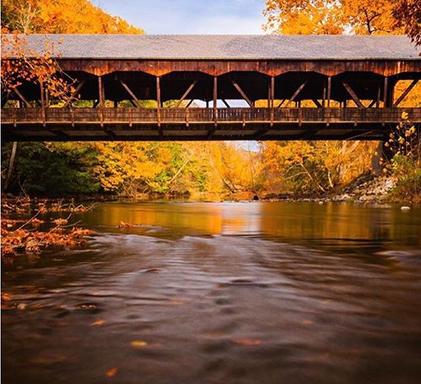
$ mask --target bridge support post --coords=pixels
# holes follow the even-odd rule
[[[160,78],[158,75],[156,78],[156,89],[157,107],[157,122],[159,130],[159,133],[162,137],[161,122],[160,110],[161,108],[161,93],[160,82]]]
[[[217,124],[217,101],[218,83],[217,79],[218,80],[217,76],[214,76],[213,81],[213,115],[215,127]]]
[[[271,76],[270,83],[270,125],[272,128],[274,121],[274,107],[275,89],[275,77],[273,76]]]
[[[327,105],[329,109],[331,105],[331,95],[332,81],[332,77],[330,76],[328,77],[327,88]]]

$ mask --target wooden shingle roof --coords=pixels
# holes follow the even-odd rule
[[[110,35],[52,34],[50,35],[28,35],[26,38],[31,49],[42,51],[45,46],[45,41],[53,42],[60,58],[111,59],[147,59],[194,60],[261,60],[265,59],[278,60],[361,60],[369,59],[384,60],[408,60],[421,59],[419,50],[404,36],[360,36],[338,35]]]

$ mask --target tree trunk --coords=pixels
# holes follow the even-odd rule
[[[7,176],[5,182],[4,191],[7,191],[10,185],[12,175],[15,161],[17,149],[18,142],[13,142],[12,147],[12,149],[9,161]]]

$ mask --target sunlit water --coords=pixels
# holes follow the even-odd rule
[[[374,208],[343,204],[287,203],[257,203],[106,203],[79,217],[85,225],[98,231],[83,250],[52,252],[43,257],[20,260],[13,269],[3,270],[3,289],[10,293],[13,305],[2,312],[3,379],[5,384],[92,383],[156,384],[219,383],[361,383],[404,384],[421,383],[421,210],[402,211],[398,208]],[[130,224],[129,228],[119,228],[121,222]]]

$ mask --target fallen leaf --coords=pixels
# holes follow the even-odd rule
[[[4,291],[1,295],[1,300],[4,301],[10,301],[11,299],[11,297],[9,293],[5,292]]]
[[[309,320],[305,319],[307,320],[303,320],[302,323],[304,325],[313,325],[314,323],[313,321]]]
[[[148,345],[148,343],[142,340],[135,340],[131,341],[130,345],[134,348],[142,348]]]
[[[98,319],[100,320],[97,320],[91,323],[90,325],[93,326],[103,326],[101,325],[105,324],[105,320],[104,320]]]
[[[233,342],[239,345],[246,346],[254,346],[259,345],[263,342],[259,339],[247,338],[240,338],[236,339],[233,339]]]
[[[110,377],[114,377],[117,374],[118,370],[118,368],[112,368],[106,371],[106,376],[112,378]]]

